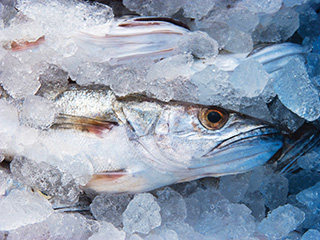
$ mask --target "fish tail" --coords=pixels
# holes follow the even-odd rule
[[[290,56],[305,56],[309,51],[303,46],[298,44],[290,43],[281,43],[283,44],[265,45],[261,46],[257,46],[247,57],[249,59],[253,59],[263,64],[264,67],[268,73],[275,72],[283,67],[291,60]]]

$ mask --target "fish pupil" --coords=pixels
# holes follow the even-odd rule
[[[217,123],[222,119],[221,114],[215,111],[212,111],[208,113],[207,118],[209,122],[213,123]]]

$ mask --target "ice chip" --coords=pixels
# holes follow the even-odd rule
[[[283,176],[279,174],[271,174],[273,175],[268,175],[261,184],[259,189],[265,201],[265,205],[270,209],[272,210],[276,208],[281,205],[285,204],[287,200],[288,190],[288,179],[287,179]]]
[[[320,159],[319,152],[319,147],[315,147],[310,151],[305,154],[298,159],[298,164],[301,168],[309,170],[312,170],[320,172],[320,164],[319,157]]]
[[[279,207],[268,214],[267,218],[263,219],[258,225],[258,229],[260,232],[265,234],[268,238],[273,239],[278,239],[287,236],[290,232],[294,230],[302,223],[305,218],[305,214],[300,209],[289,204]]]
[[[318,91],[314,88],[309,79],[305,68],[304,63],[297,59],[293,59],[282,69],[282,73],[281,77],[277,78],[274,83],[274,89],[278,96],[280,100],[286,107],[299,116],[309,121],[313,121],[317,119],[320,115],[320,103]]]
[[[143,193],[135,196],[130,202],[123,214],[123,229],[125,232],[132,233],[136,232],[141,233],[147,234],[153,229],[161,225],[160,207],[153,196],[149,193]]]
[[[230,28],[230,30],[227,42],[225,43],[224,48],[226,50],[235,53],[248,53],[252,51],[253,49],[253,41],[251,36],[252,35],[238,30],[234,28]]]
[[[210,105],[219,106],[236,110],[238,110],[239,106],[239,96],[235,92],[233,87],[229,81],[229,74],[225,72],[220,70],[214,65],[209,65],[204,69],[195,73],[190,80],[192,84],[198,88],[198,103],[206,105]]]
[[[38,163],[29,159],[22,157],[16,156],[9,166],[14,176],[22,182],[37,189],[50,196],[55,200],[62,203],[70,204],[76,201],[78,197],[80,190],[78,186],[75,181],[70,174],[64,173],[60,171],[55,167],[45,162]]]
[[[307,62],[306,67],[310,78],[313,77],[319,77],[320,73],[320,53],[316,53],[312,52],[314,53],[309,53],[307,56]]]
[[[45,98],[39,96],[35,96],[31,95],[31,96],[26,97],[23,103],[22,110],[20,117],[25,124],[32,127],[43,129],[48,128],[52,123],[54,119],[56,114],[56,110],[53,103],[49,100]]]
[[[105,221],[111,223],[116,227],[119,227],[122,223],[122,219],[121,217],[132,197],[129,195],[114,195],[102,194],[95,197],[90,206],[90,210],[93,215],[97,220],[101,221]]]
[[[56,65],[49,65],[47,69],[39,76],[39,82],[41,83],[41,87],[37,93],[37,95],[46,96],[50,97],[50,93],[55,92],[57,92],[66,87],[68,83],[68,73],[63,70]]]
[[[262,64],[252,59],[250,59],[243,62],[235,69],[230,78],[230,81],[235,89],[242,93],[243,96],[249,97],[253,97],[257,96],[262,93],[265,87],[272,77],[268,74],[265,70]]]
[[[213,39],[206,33],[201,31],[194,31],[196,32],[191,32],[184,35],[178,43],[178,51],[180,51],[183,53],[189,53],[193,55],[195,57],[201,59],[206,58],[210,58],[214,57],[218,55],[218,42]]]
[[[219,184],[219,189],[222,194],[230,201],[234,203],[238,203],[239,202],[243,199],[245,194],[247,191],[249,186],[248,183],[249,179],[249,175],[245,174],[237,174],[239,175],[234,175],[221,177]]]
[[[227,23],[230,27],[240,30],[241,32],[250,33],[255,29],[259,22],[258,16],[252,12],[245,8],[231,8],[229,12],[230,12],[230,15],[228,16]]]
[[[187,213],[186,204],[183,198],[180,194],[168,187],[167,187],[162,190],[160,190],[156,191],[157,201],[161,209],[160,211],[161,219],[162,224],[170,225],[170,223],[175,222],[183,222],[186,217]]]
[[[251,12],[256,13],[274,13],[278,11],[281,8],[282,0],[271,0],[273,1],[267,0],[256,1],[254,0],[245,0],[240,3],[242,4],[248,8]]]
[[[304,190],[298,194],[297,195],[296,197],[298,201],[306,206],[314,213],[318,212],[320,209],[320,182],[317,183],[317,184],[312,187],[309,188]]]
[[[30,224],[17,228],[19,229],[11,230],[9,233],[7,240],[21,240],[19,239],[28,240],[36,240],[34,239],[41,240],[50,239],[50,234],[49,229],[44,222],[39,222],[41,223]],[[1,236],[0,238],[1,240]]]
[[[33,193],[23,190],[13,189],[8,196],[0,198],[0,231],[6,231],[14,229],[29,224],[31,224],[43,221],[49,217],[53,212],[51,205],[46,199],[38,195],[38,193]]]
[[[46,220],[45,224],[49,227],[50,235],[50,239],[56,240],[63,239],[79,239],[84,240],[89,238],[92,234],[92,223],[90,223],[88,219],[83,216],[79,214],[63,213],[54,213]]]
[[[124,240],[126,235],[125,232],[121,231],[120,231],[116,228],[110,223],[106,222],[102,222],[99,227],[99,231],[93,234],[88,240]]]
[[[215,1],[209,0],[195,0],[191,1],[186,1],[185,5],[183,7],[183,15],[186,17],[196,19],[198,20],[207,15],[209,12],[215,5],[216,4]]]
[[[15,107],[4,100],[0,100],[0,133],[3,133],[14,134],[15,131],[18,127],[19,126],[18,115],[17,111]]]
[[[298,116],[283,105],[281,101],[280,101],[278,97],[276,97],[268,104],[268,108],[271,114],[273,121],[285,131],[290,132],[294,132],[300,128],[298,127],[301,127],[305,121],[305,120]]]
[[[320,34],[319,36],[313,44],[313,53],[317,53],[320,54]]]
[[[169,17],[178,12],[181,7],[184,6],[185,0],[174,1],[166,0],[162,1],[138,0],[124,0],[123,3],[127,8],[140,14],[146,16],[162,16]]]
[[[254,42],[273,42],[284,41],[291,37],[294,33],[299,27],[299,14],[294,10],[290,8],[282,7],[280,10],[273,14],[261,15],[259,24],[255,30],[252,35]],[[272,2],[274,1],[269,1]]]
[[[241,204],[231,204],[227,201],[223,200],[224,201],[220,201],[215,205],[211,205],[211,212],[205,212],[202,214],[195,227],[195,229],[209,238],[209,236],[213,238],[214,237],[218,239],[247,239],[254,231],[255,227],[255,223],[250,209],[248,209],[245,205]]]
[[[310,229],[302,236],[301,240],[316,240],[320,239],[320,232],[318,230],[314,229]]]

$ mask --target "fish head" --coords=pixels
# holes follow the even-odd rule
[[[165,104],[154,102],[141,102],[139,103],[131,103],[124,105],[123,110],[127,123],[130,127],[130,131],[132,135],[132,139],[138,142],[141,147],[146,152],[147,158],[154,166],[166,172],[171,172],[183,179],[180,181],[190,180],[207,176],[219,176],[244,172],[248,171],[267,162],[283,145],[283,137],[278,130],[267,123],[239,113],[215,107],[210,107],[197,105],[177,104]]]

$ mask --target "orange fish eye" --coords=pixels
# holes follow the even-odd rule
[[[214,108],[204,108],[200,110],[199,115],[199,119],[202,125],[206,128],[210,130],[214,130],[222,128],[224,126],[228,119],[228,113],[220,109]]]

